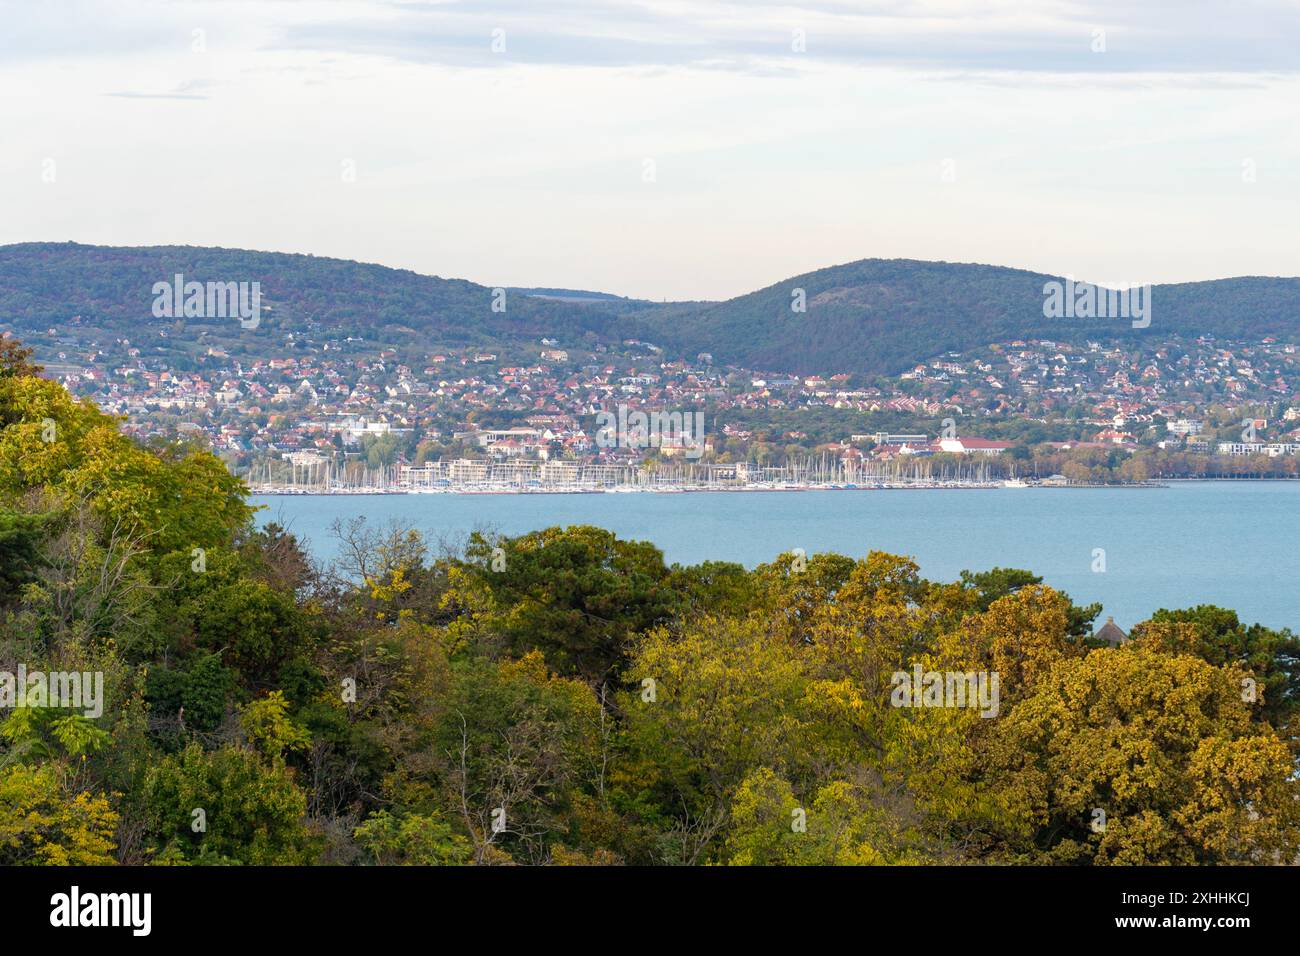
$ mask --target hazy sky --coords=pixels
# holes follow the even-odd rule
[[[1155,282],[1245,274],[1300,275],[1300,11],[1297,0],[1079,0],[818,0],[812,3],[698,0],[520,0],[468,2],[152,2],[0,0],[0,242],[69,239],[87,243],[219,245],[347,257],[498,285],[556,285],[656,298],[723,298],[824,266],[870,256],[1001,263],[1108,282]]]

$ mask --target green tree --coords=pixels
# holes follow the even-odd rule
[[[0,506],[0,602],[10,599],[21,586],[35,579],[37,569],[41,562],[39,547],[50,523],[48,516],[28,514],[13,511]]]
[[[466,552],[471,568],[492,598],[493,609],[484,622],[517,657],[537,648],[554,670],[564,675],[578,675],[594,685],[613,679],[625,664],[632,636],[670,619],[680,607],[680,596],[667,586],[670,576],[660,551],[649,543],[624,541],[605,530],[589,526],[552,528],[494,542],[475,534]]]
[[[356,828],[354,836],[376,865],[444,866],[467,864],[472,856],[472,847],[467,839],[453,831],[452,827],[437,816],[411,813],[395,814],[385,810],[377,812]]]
[[[144,777],[143,792],[150,834],[162,861],[192,863],[238,863],[254,865],[310,864],[316,855],[316,843],[306,827],[306,798],[285,767],[263,762],[254,752],[229,745],[209,752],[193,742],[180,753],[163,759]]]

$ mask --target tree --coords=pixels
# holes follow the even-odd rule
[[[1257,714],[1286,736],[1300,701],[1300,637],[1285,629],[1275,630],[1256,624],[1247,627],[1240,622],[1235,612],[1212,605],[1200,605],[1190,609],[1156,611],[1148,622],[1134,629],[1133,638],[1172,653],[1191,653],[1216,666],[1234,664],[1251,673],[1257,684]],[[1193,634],[1169,625],[1192,625]]]
[[[0,602],[10,599],[20,586],[35,579],[37,569],[41,562],[39,547],[42,538],[47,531],[50,521],[48,516],[28,514],[12,511],[0,506]]]
[[[817,554],[810,557],[796,552],[787,552],[768,564],[761,565],[754,570],[753,578],[757,593],[757,606],[768,613],[775,626],[785,639],[793,644],[804,643],[810,639],[809,630],[820,610],[830,605],[838,591],[848,579],[855,566],[853,559],[837,554]]]
[[[42,367],[29,361],[33,352],[31,348],[23,346],[6,332],[0,338],[0,377],[36,377],[43,371]]]
[[[243,486],[211,452],[187,447],[167,449],[166,454],[141,448],[119,431],[116,420],[99,412],[91,403],[78,401],[56,382],[26,376],[0,376],[0,493],[15,497],[36,487],[66,493],[86,502],[102,520],[105,528],[141,537],[160,552],[218,545],[253,515],[243,496]]]
[[[436,815],[424,815],[412,813],[394,814],[385,810],[374,814],[356,829],[354,835],[376,865],[446,866],[468,863],[473,852],[470,843]]]
[[[725,850],[729,865],[912,865],[939,861],[919,824],[920,816],[904,807],[890,804],[878,788],[840,779],[820,786],[806,808],[796,797],[789,783],[764,767],[749,774],[735,793]]]
[[[104,795],[68,789],[62,781],[58,765],[48,763],[34,766],[12,764],[0,771],[0,865],[104,865],[113,863],[114,834],[119,818]]]
[[[693,622],[679,634],[660,627],[640,641],[629,675],[634,688],[620,703],[635,756],[629,783],[672,811],[669,825],[675,834],[668,851],[676,862],[692,863],[704,854],[723,825],[736,787],[754,768],[767,767],[788,776],[798,777],[815,757],[814,709],[804,702],[811,682],[800,661],[798,649],[786,642],[772,639],[760,622],[705,618]]]
[[[431,748],[436,756],[435,773],[441,785],[440,803],[453,809],[473,845],[474,860],[478,863],[518,861],[540,863],[567,832],[567,811],[574,792],[597,783],[601,766],[594,732],[599,723],[600,706],[591,689],[581,682],[551,673],[539,651],[532,651],[516,661],[471,660],[454,668],[452,686]]]
[[[305,728],[288,716],[289,705],[282,692],[277,690],[244,706],[240,714],[240,726],[250,741],[274,764],[282,762],[287,753],[302,751],[310,747],[311,737]]]
[[[240,579],[232,583],[212,590],[195,603],[193,622],[199,646],[210,652],[220,652],[225,663],[241,672],[246,680],[259,681],[271,676],[279,665],[293,656],[306,639],[307,625],[303,612],[296,606],[291,595],[284,594],[259,581]]]
[[[960,574],[960,582],[963,588],[973,592],[977,599],[976,607],[980,611],[986,611],[994,601],[1013,593],[1026,586],[1041,584],[1043,578],[1028,571],[1017,569],[996,567],[986,572],[974,572],[963,570]]]
[[[670,576],[660,551],[649,543],[622,541],[609,531],[589,526],[553,528],[492,542],[476,533],[467,548],[467,567],[490,594],[494,607],[482,622],[516,657],[540,649],[550,667],[563,675],[578,675],[595,686],[615,678],[625,663],[632,636],[671,619],[680,606],[680,598],[667,584]]]
[[[1042,577],[1026,570],[1003,568],[994,568],[986,572],[961,571],[959,585],[974,598],[973,607],[980,612],[987,611],[996,600],[1014,593],[1027,586],[1042,584]],[[1092,624],[1103,608],[1099,602],[1084,606],[1075,605],[1064,592],[1057,592],[1070,603],[1067,613],[1069,621],[1069,635],[1076,637],[1086,637],[1091,634]]]
[[[262,762],[253,751],[227,745],[207,752],[197,743],[190,743],[177,755],[166,757],[148,772],[142,788],[149,829],[161,861],[191,863],[240,863],[252,865],[298,865],[312,862],[317,848],[305,825],[306,799],[285,767]]]
[[[1241,672],[1232,667],[1217,668],[1192,656],[1170,656],[1138,645],[1092,650],[1086,657],[1059,660],[1001,724],[989,766],[1019,827],[1007,835],[1007,849],[1022,860],[1064,863],[1203,864],[1291,862],[1300,846],[1300,807],[1288,748],[1265,726],[1253,721],[1240,689]]]
[[[669,589],[681,596],[685,606],[690,612],[737,616],[741,616],[753,609],[759,587],[749,572],[740,564],[730,562],[706,561],[696,565],[684,566],[674,565]]]
[[[957,670],[976,670],[998,675],[1002,706],[1031,695],[1037,682],[1062,660],[1083,655],[1086,651],[1083,641],[1071,633],[1070,602],[1060,593],[1041,585],[1030,585],[993,602],[984,613],[969,619],[960,627],[945,634],[940,643],[941,657]]]

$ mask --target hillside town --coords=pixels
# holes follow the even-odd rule
[[[767,468],[850,467],[940,457],[995,459],[1007,452],[1020,466],[1000,465],[996,476],[1028,476],[1035,454],[1090,452],[1093,460],[1160,452],[1204,459],[1198,474],[1224,474],[1223,458],[1242,476],[1246,463],[1276,458],[1270,473],[1291,476],[1300,442],[1300,401],[1293,388],[1300,366],[1296,345],[1267,338],[1257,342],[1217,341],[1208,336],[1140,349],[1095,341],[1080,345],[1048,340],[1017,340],[964,353],[947,353],[892,377],[797,374],[720,365],[706,352],[681,361],[653,343],[634,340],[576,349],[545,338],[526,351],[477,348],[415,352],[352,338],[332,338],[317,327],[286,338],[280,355],[245,354],[223,342],[180,350],[165,327],[142,331],[140,340],[86,341],[73,326],[31,338],[50,375],[107,411],[128,416],[127,428],[143,439],[191,439],[211,445],[236,472],[267,486],[324,480],[363,486],[411,484],[402,469],[438,470],[457,462],[510,463],[515,474],[564,461],[593,469],[662,470],[667,462]],[[600,441],[595,416],[617,407],[653,411],[702,412],[704,426],[695,446],[671,436],[661,441]],[[1153,476],[1148,467],[1126,477],[1140,481]]]

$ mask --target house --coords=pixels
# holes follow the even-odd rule
[[[930,450],[936,453],[963,454],[998,455],[1015,446],[1013,442],[1001,442],[978,438],[967,438],[938,439],[930,443]]]
[[[1093,635],[1093,639],[1102,640],[1112,646],[1117,646],[1124,643],[1128,640],[1127,634],[1115,624],[1112,617],[1108,617],[1106,623],[1097,631]]]
[[[1204,426],[1202,421],[1193,419],[1180,419],[1166,423],[1167,432],[1174,435],[1191,436],[1201,434]]]
[[[467,433],[456,433],[456,437],[472,437],[480,447],[488,448],[497,444],[512,440],[532,444],[536,444],[541,441],[542,435],[538,429],[532,428],[508,428],[504,429],[485,429]]]
[[[912,445],[908,443],[888,444],[877,445],[871,449],[871,455],[874,460],[889,461],[901,456],[914,456],[927,457],[933,454],[933,446],[929,444]]]
[[[1261,442],[1219,442],[1217,446],[1217,454],[1227,456],[1245,456],[1264,453],[1265,449],[1265,444]]]
[[[1134,435],[1125,431],[1120,431],[1113,428],[1107,428],[1099,432],[1095,438],[1096,442],[1116,444],[1132,443],[1135,440]]]
[[[855,435],[851,436],[851,440],[856,441],[869,438],[877,444],[887,445],[900,444],[906,444],[917,446],[925,444],[928,440],[928,436],[922,433],[904,433],[896,434],[885,432],[876,432],[873,436]]]

